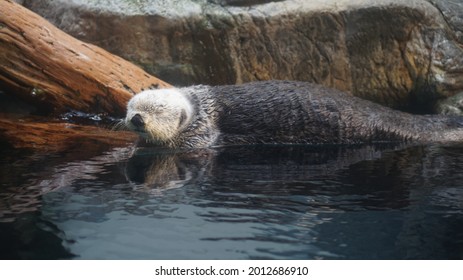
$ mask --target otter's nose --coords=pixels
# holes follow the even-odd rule
[[[130,122],[137,128],[143,128],[145,124],[142,117],[138,114],[136,114],[131,118]]]

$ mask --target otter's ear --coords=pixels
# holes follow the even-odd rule
[[[179,127],[183,126],[187,119],[187,114],[185,110],[183,109],[182,109],[180,117],[179,126]]]

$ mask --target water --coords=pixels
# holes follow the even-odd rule
[[[11,150],[0,150],[0,259],[146,259],[463,259],[463,145],[430,145],[405,147],[383,146],[261,146],[235,147],[179,153],[143,148],[134,152],[132,147],[123,147],[85,154],[87,148],[50,156]]]

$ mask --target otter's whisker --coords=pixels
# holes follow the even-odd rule
[[[116,131],[129,130],[129,129],[126,124],[124,120],[123,119],[119,121],[112,125],[111,129],[112,131]]]

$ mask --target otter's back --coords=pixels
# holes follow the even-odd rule
[[[220,141],[224,144],[267,143],[310,143],[314,144],[327,143],[355,143],[381,141],[404,141],[423,138],[429,138],[429,131],[440,126],[441,121],[431,117],[417,116],[393,110],[366,100],[354,97],[340,91],[309,83],[286,81],[252,82],[242,85],[212,87],[212,94],[217,96],[216,100],[220,114],[218,126],[221,133]]]

